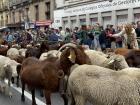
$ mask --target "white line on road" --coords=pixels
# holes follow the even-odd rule
[[[26,91],[24,91],[25,97],[26,97],[30,100],[32,101],[32,95]],[[47,105],[45,103],[37,98],[36,97],[36,101],[37,105]],[[16,86],[12,85],[10,86],[17,91],[21,94],[22,94],[22,91],[20,87],[18,89]],[[7,83],[8,83],[8,81],[4,81]]]

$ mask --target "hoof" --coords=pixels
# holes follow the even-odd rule
[[[22,94],[21,99],[22,100],[20,101],[25,102],[25,98]]]
[[[44,94],[40,94],[40,97],[44,97]]]
[[[13,95],[11,94],[13,93],[9,93],[9,96],[11,99]]]
[[[13,96],[9,96],[10,100],[12,97]]]
[[[19,87],[19,84],[17,84],[17,87]]]
[[[44,94],[42,90],[40,92],[40,97],[44,97]]]
[[[14,80],[13,76],[11,80],[12,84],[14,84]]]

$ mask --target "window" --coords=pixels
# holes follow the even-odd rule
[[[38,21],[39,19],[39,6],[37,4],[35,7],[35,20]]]
[[[15,22],[15,12],[12,12],[13,22],[14,24]]]
[[[19,12],[19,22],[21,22],[21,9]]]
[[[29,20],[29,8],[26,8],[26,18],[28,22]]]
[[[46,10],[47,12],[50,11],[50,2],[46,2]]]
[[[3,26],[4,25],[3,20],[3,16],[1,16],[1,26]]]
[[[8,15],[6,15],[6,24],[8,24]]]
[[[49,11],[45,13],[47,21],[49,18],[50,20],[50,11]]]
[[[51,15],[50,10],[50,2],[46,2],[46,9],[45,16],[46,14],[46,19],[50,19],[50,13]]]

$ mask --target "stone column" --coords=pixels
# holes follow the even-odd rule
[[[129,8],[128,11],[128,23],[132,23],[134,20],[133,8]]]
[[[80,23],[79,16],[78,14],[76,17],[76,27],[80,27]]]
[[[88,14],[86,14],[86,24],[87,26],[90,25],[90,15]]]
[[[115,29],[117,25],[117,20],[116,11],[114,9],[112,12],[112,18],[111,16],[112,20],[112,26],[113,24]]]
[[[71,20],[69,15],[68,18],[68,28],[71,28]]]
[[[100,11],[98,14],[98,23],[101,25],[103,25],[103,21],[102,16]]]

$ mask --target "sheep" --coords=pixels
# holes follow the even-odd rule
[[[57,56],[58,51],[56,50],[51,50],[49,51],[41,54],[41,55],[39,59],[41,61],[42,61],[48,58],[49,57],[53,56],[54,57],[59,57],[60,59],[61,51]]]
[[[7,52],[9,48],[9,46],[5,45],[0,45],[0,55],[6,56]]]
[[[17,58],[19,55],[19,50],[15,48],[10,48],[7,52],[7,56],[12,59],[17,59]]]
[[[113,55],[109,58],[107,58],[107,55],[101,52],[93,50],[86,50],[82,49],[82,47],[71,43],[67,43],[69,44],[66,44],[60,48],[58,52],[62,50],[63,48],[67,47],[69,48],[67,48],[63,51],[62,52],[60,58],[60,65],[61,65],[63,70],[67,70],[68,71],[73,64],[87,64],[87,63],[92,65],[96,65],[104,67],[106,67],[117,70],[120,69],[121,71],[121,69],[129,67],[126,62],[124,57],[120,55],[115,55],[115,54]],[[86,61],[90,61],[90,63],[88,62]],[[120,66],[117,66],[118,65]]]
[[[25,57],[25,52],[26,54],[27,49],[21,48],[23,49],[19,49],[19,55]]]
[[[91,50],[86,50],[84,51],[90,59],[91,60],[91,64],[98,65],[102,65],[103,63],[104,62],[108,60],[107,55],[99,51]]]
[[[11,97],[12,97],[12,94],[9,89],[11,84],[10,83],[12,76],[12,68],[9,64],[5,64],[4,66],[0,68],[0,90],[3,94],[4,92],[6,96],[7,95]],[[6,79],[8,79],[8,85],[3,81]]]
[[[100,65],[98,66],[100,66],[112,69],[118,71],[116,70],[121,70],[125,68],[129,68],[129,66],[126,61],[124,57],[124,56],[117,54],[119,55],[113,55],[108,59],[105,61]]]
[[[71,91],[76,104],[77,105],[85,105],[85,102],[88,101],[93,104],[96,105],[139,105],[140,101],[140,97],[139,93],[140,87],[140,69],[136,68],[127,68],[120,71],[114,71],[110,69],[94,65],[88,65],[84,64],[86,65],[81,65],[74,69],[70,75],[69,78],[69,87]]]
[[[5,85],[1,85],[2,88],[3,86],[3,89],[4,93],[10,96],[11,98],[12,94],[13,93],[11,93],[9,88],[10,86],[10,82],[12,78],[12,77],[16,77],[17,75],[16,68],[18,64],[19,66],[19,63],[15,62],[17,61],[12,60],[9,58],[4,56],[0,56],[0,60],[1,58],[0,63],[0,81]],[[5,84],[4,81],[7,77],[8,81],[8,85]]]
[[[17,63],[15,60],[11,60],[9,57],[1,56],[0,54],[0,60],[1,58],[0,63],[0,71],[2,71],[2,68],[7,65],[8,66],[9,64],[12,70],[12,81],[13,79],[14,78],[18,76],[17,72],[17,68],[20,64],[21,63]],[[14,83],[13,80],[12,82]]]

